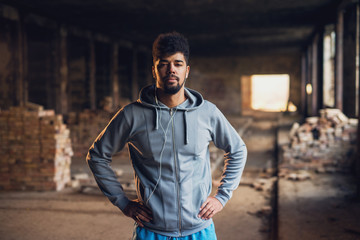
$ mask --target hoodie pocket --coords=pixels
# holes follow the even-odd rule
[[[192,197],[192,208],[191,219],[188,219],[189,222],[185,224],[191,227],[192,228],[197,226],[206,221],[198,217],[198,213],[199,215],[201,205],[204,203],[207,198],[207,194],[206,187],[204,183],[200,183],[198,186],[194,187]]]
[[[172,198],[167,195],[173,196],[173,193],[168,193],[165,197],[162,193],[161,186],[159,186],[154,190],[149,187],[144,187],[144,197],[143,199],[145,204],[152,212],[153,220],[149,223],[144,223],[144,225],[148,227],[153,229],[157,229],[163,231],[168,230],[175,231],[178,227],[178,221],[177,208],[174,206],[175,204]]]
[[[200,205],[199,203],[198,209],[200,209],[201,205],[205,202],[208,196],[206,189],[206,188],[205,184],[201,183],[203,184],[200,184],[201,196]]]

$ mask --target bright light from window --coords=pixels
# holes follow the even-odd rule
[[[256,110],[271,111],[286,111],[289,97],[289,74],[284,74],[276,75],[272,74],[270,75],[251,75],[251,104],[252,108]]]

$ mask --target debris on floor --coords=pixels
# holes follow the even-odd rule
[[[282,177],[288,180],[297,181],[302,181],[311,179],[311,175],[308,171],[302,170],[294,171],[290,171],[287,169],[280,169],[279,173],[279,177]]]
[[[308,172],[324,173],[343,172],[350,172],[354,161],[356,150],[356,139],[358,120],[356,119],[347,118],[339,109],[322,109],[320,112],[320,117],[312,117],[306,118],[305,124],[294,123],[289,133],[290,144],[282,146],[282,158],[279,164],[279,176],[291,180],[300,181],[310,179],[312,175]]]
[[[260,191],[264,191],[271,192],[273,190],[274,184],[277,180],[277,177],[273,177],[269,178],[261,178],[255,179],[251,185],[255,190]]]

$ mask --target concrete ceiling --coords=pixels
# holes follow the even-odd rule
[[[192,53],[205,55],[220,54],[247,54],[265,52],[276,53],[274,52],[289,53],[299,52],[309,39],[317,27],[335,21],[336,9],[341,0],[185,0],[181,1],[167,0],[155,0],[151,1],[141,0],[53,0],[49,1],[39,0],[12,0],[3,2],[23,10],[31,12],[86,29],[91,30],[134,42],[151,48],[152,41],[159,33],[176,30],[188,37]]]

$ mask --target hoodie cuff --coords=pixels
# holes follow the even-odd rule
[[[219,192],[215,195],[215,197],[216,199],[220,201],[220,202],[223,206],[224,207],[228,201],[229,200],[228,197],[227,197],[223,195]]]
[[[127,197],[124,197],[124,198],[117,202],[115,205],[122,211],[124,210],[130,201]]]

